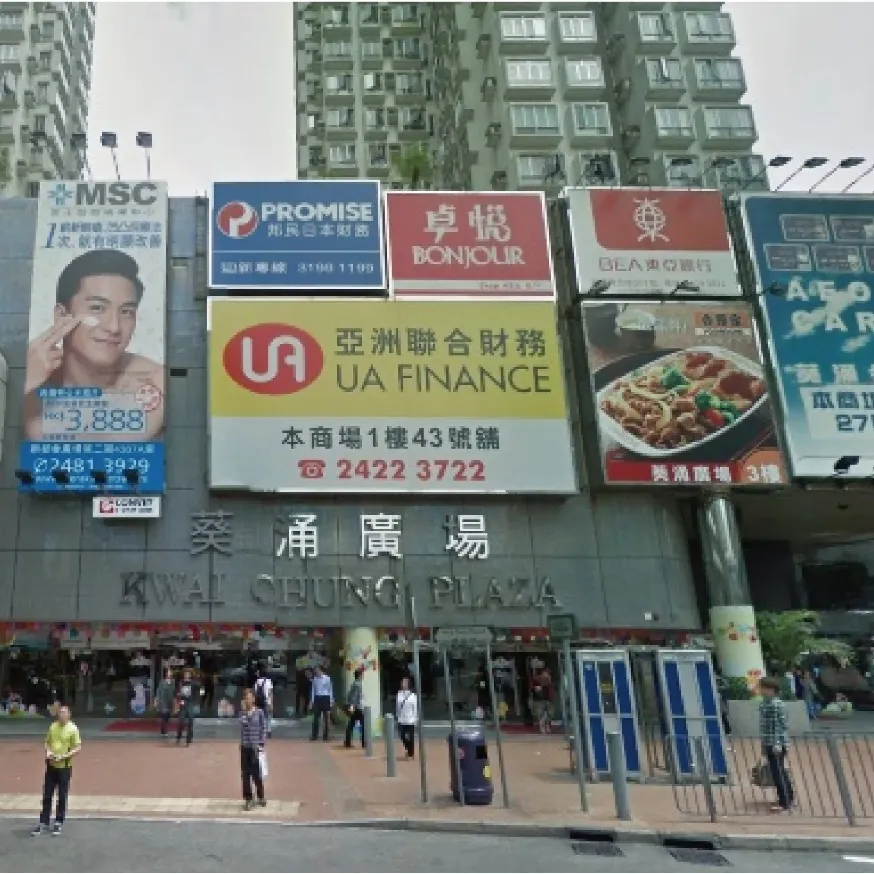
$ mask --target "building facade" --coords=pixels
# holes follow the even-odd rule
[[[0,178],[0,195],[37,197],[39,179],[74,178],[79,177],[84,161],[96,12],[96,3],[24,3],[2,2],[0,6],[0,152],[5,157],[6,178]]]
[[[746,90],[742,61],[734,56],[735,37],[730,14],[718,3],[475,3],[467,4],[298,3],[296,21],[298,172],[301,177],[379,178],[402,188],[409,183],[398,156],[422,149],[429,157],[428,181],[433,188],[478,190],[531,188],[557,191],[567,185],[637,185],[755,189],[768,187],[764,161],[755,151],[757,135],[752,109],[743,101]]]
[[[496,630],[496,652],[545,651],[546,616],[558,612],[575,613],[588,637],[678,642],[701,628],[683,519],[676,499],[643,493],[595,496],[585,489],[566,500],[518,496],[374,495],[320,497],[209,491],[208,479],[206,234],[209,208],[193,199],[171,199],[168,258],[166,488],[160,518],[118,521],[95,518],[89,496],[21,493],[17,489],[36,203],[19,197],[0,204],[0,269],[6,280],[0,323],[0,348],[9,365],[0,501],[0,618],[7,644],[29,633],[74,658],[84,649],[107,653],[211,652],[217,672],[237,670],[251,640],[296,664],[311,651],[338,654],[356,629],[367,629],[372,648],[401,649],[414,624],[426,641],[439,626],[488,626]],[[372,523],[375,517],[394,518],[392,539]],[[461,536],[461,518],[474,522],[475,535]],[[126,687],[111,707],[124,708]]]

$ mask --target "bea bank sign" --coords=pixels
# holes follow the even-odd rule
[[[305,180],[286,182],[215,182],[210,203],[209,284],[212,289],[240,290],[313,291],[351,290],[383,294],[386,284],[380,183],[367,180]]]

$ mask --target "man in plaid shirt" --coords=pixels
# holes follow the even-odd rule
[[[769,767],[773,783],[777,791],[778,804],[771,809],[778,812],[789,810],[794,801],[794,790],[785,765],[789,742],[786,704],[779,698],[780,681],[773,678],[763,678],[760,683],[762,698],[760,706],[760,732],[762,743],[762,749]]]

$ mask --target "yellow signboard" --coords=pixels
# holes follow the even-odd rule
[[[569,493],[576,490],[562,366],[552,302],[459,302],[333,301],[211,299],[209,318],[211,487],[273,491],[494,492]]]

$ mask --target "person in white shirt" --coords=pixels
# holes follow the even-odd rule
[[[396,715],[401,741],[406,752],[406,760],[414,759],[415,747],[415,733],[418,717],[418,701],[417,696],[411,687],[410,679],[406,677],[401,680],[401,688],[397,694]]]

